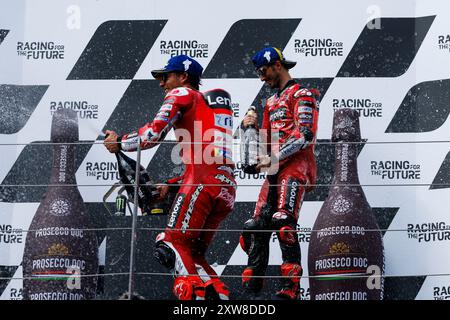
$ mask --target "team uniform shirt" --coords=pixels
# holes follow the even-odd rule
[[[125,151],[136,151],[140,140],[142,149],[152,148],[162,140],[173,126],[177,140],[181,143],[182,162],[188,166],[195,165],[228,164],[233,166],[231,149],[232,139],[232,110],[221,105],[209,104],[201,92],[185,87],[179,87],[170,91],[166,96],[162,105],[153,122],[148,123],[135,132],[125,135],[121,139],[121,148]]]
[[[267,140],[270,152],[273,157],[280,161],[281,168],[291,162],[296,162],[296,166],[302,167],[301,170],[310,184],[315,184],[316,178],[316,162],[314,154],[314,143],[316,140],[316,135],[318,123],[318,115],[319,105],[316,99],[319,94],[317,90],[303,88],[293,80],[290,80],[282,90],[268,99],[265,106],[262,125],[262,129],[267,131]]]

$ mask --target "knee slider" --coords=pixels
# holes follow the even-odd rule
[[[289,246],[290,246],[294,245],[297,240],[297,235],[296,231],[289,226],[285,226],[279,229],[279,240],[283,243]]]
[[[174,269],[175,265],[176,257],[175,253],[167,244],[162,241],[158,241],[156,245],[154,252],[154,256],[158,261],[159,263],[170,270]]]
[[[282,276],[291,278],[291,280],[295,282],[299,282],[300,278],[303,274],[303,270],[301,266],[299,264],[295,263],[283,263],[280,268]]]
[[[261,219],[259,218],[251,218],[244,223],[243,232],[240,238],[239,242],[242,249],[248,254],[248,251],[251,245],[251,235],[254,234],[253,230],[259,230],[263,228],[263,224]]]
[[[261,229],[263,226],[262,220],[259,218],[250,218],[252,219],[248,219],[244,224],[244,231],[249,231]]]
[[[279,241],[287,245],[294,245],[297,240],[297,235],[295,227],[296,227],[295,219],[291,216],[283,212],[276,212],[272,217],[272,222],[275,228],[279,230],[278,235]]]

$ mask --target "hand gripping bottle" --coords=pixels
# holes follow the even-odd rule
[[[26,237],[23,260],[23,298],[29,300],[77,300],[94,299],[96,294],[98,267],[98,246],[97,237],[80,193],[76,185],[75,168],[74,164],[76,147],[73,143],[78,141],[78,125],[76,112],[69,109],[62,109],[55,112],[52,119],[51,140],[54,144],[53,149],[53,163],[49,186],[33,218]]]
[[[248,174],[253,174],[257,173],[256,169],[258,152],[258,131],[254,125],[251,125],[243,129],[244,131],[241,140],[241,148],[240,152],[243,171]],[[251,106],[248,110],[246,114],[249,115],[256,115],[256,110],[254,106]]]
[[[308,254],[308,267],[309,275],[313,277],[309,279],[311,300],[383,300],[384,254],[382,236],[370,206],[359,183],[357,163],[357,148],[361,140],[358,113],[351,109],[340,109],[334,115],[332,141],[336,143],[335,148],[335,169],[333,181],[328,196],[323,204],[313,227],[310,240]]]
[[[159,193],[151,180],[149,174],[141,164],[140,166],[138,196],[138,205],[141,210],[142,215],[158,215],[167,214],[163,208],[163,204],[156,201]],[[120,151],[121,152],[115,153],[118,164],[118,169],[121,182],[125,185],[125,190],[127,191],[129,202],[134,202],[134,188],[136,173],[136,161],[132,159]]]

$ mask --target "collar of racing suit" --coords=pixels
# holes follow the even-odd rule
[[[278,90],[277,93],[277,97],[281,97],[280,96],[284,90],[285,90],[289,87],[294,84],[296,84],[296,81],[294,79],[290,79],[285,85],[283,88]]]

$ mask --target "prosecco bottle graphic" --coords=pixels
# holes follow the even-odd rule
[[[359,120],[357,111],[349,109],[341,109],[334,114],[332,141],[336,143],[335,150],[336,154],[334,178],[328,196],[322,206],[311,233],[308,255],[308,263],[310,290],[311,300],[383,300],[384,252],[381,233],[359,181],[357,169],[357,154],[358,142],[361,142]]]
[[[51,138],[53,144],[53,164],[49,186],[35,214],[26,237],[23,260],[23,298],[30,300],[77,300],[94,299],[96,295],[97,280],[98,266],[98,244],[96,235],[79,191],[76,185],[75,168],[74,163],[76,146],[70,143],[78,142],[78,125],[76,113],[69,109],[62,109],[55,112],[52,119]]]

